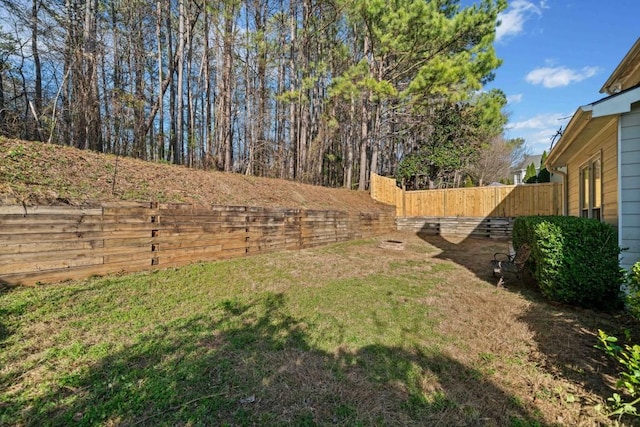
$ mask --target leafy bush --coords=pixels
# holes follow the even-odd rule
[[[547,169],[545,165],[547,157],[548,157],[546,150],[542,153],[540,165],[540,170],[537,177],[537,182],[540,183],[546,183],[550,182],[551,175],[549,171]]]
[[[631,345],[627,344],[622,347],[615,336],[609,336],[604,331],[599,330],[599,339],[600,343],[597,347],[603,350],[619,364],[620,373],[616,385],[620,393],[616,392],[608,398],[612,411],[607,415],[616,416],[620,419],[624,415],[640,416],[637,407],[640,403],[640,345],[636,344]],[[625,300],[628,311],[635,317],[640,319],[640,261],[635,263],[627,277],[627,292]],[[626,330],[627,341],[630,340],[629,331]]]
[[[523,181],[526,183],[536,183],[537,181],[537,173],[536,168],[534,163],[532,163],[527,166],[525,174]]]
[[[609,336],[601,330],[599,330],[599,340],[601,345],[599,347],[620,364],[621,372],[616,384],[617,388],[634,400],[629,402],[627,399],[618,393],[613,393],[612,397],[606,399],[611,403],[612,411],[608,416],[616,416],[620,417],[625,414],[636,416],[640,416],[636,407],[640,402],[640,345],[625,345],[623,348],[617,344],[618,339],[613,336]]]
[[[596,220],[576,217],[552,216],[530,216],[517,218],[514,223],[513,236],[513,244],[516,248],[526,242],[532,247],[531,262],[532,272],[543,294],[551,300],[586,307],[612,309],[621,306],[620,287],[624,280],[624,275],[620,269],[618,257],[620,253],[615,229],[609,225]]]
[[[550,182],[551,177],[550,173],[546,168],[542,168],[538,174],[537,178],[537,182],[540,183],[546,183]]]
[[[627,291],[626,302],[627,308],[632,315],[640,320],[640,261],[635,263],[630,272],[628,276],[627,287]]]

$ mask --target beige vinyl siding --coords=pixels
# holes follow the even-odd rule
[[[573,158],[569,160],[567,167],[568,191],[568,214],[572,216],[580,216],[580,169],[596,156],[601,155],[602,175],[602,217],[604,221],[617,227],[618,217],[617,174],[617,123],[615,122],[585,144]]]

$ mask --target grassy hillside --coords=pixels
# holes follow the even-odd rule
[[[57,145],[0,138],[0,204],[66,204],[82,206],[98,205],[102,202],[125,201],[149,201],[191,203],[204,206],[212,204],[352,211],[379,211],[392,209],[391,207],[374,202],[367,193],[307,185],[280,179],[258,178],[244,175],[191,169],[181,166],[149,162],[103,154]]]

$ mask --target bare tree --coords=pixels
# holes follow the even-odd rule
[[[487,185],[492,182],[499,182],[509,179],[512,165],[512,158],[514,151],[514,147],[509,144],[502,136],[497,136],[483,146],[476,160],[467,168],[467,172],[479,186]]]

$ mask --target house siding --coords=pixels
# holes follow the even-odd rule
[[[620,205],[621,227],[619,231],[621,237],[620,241],[623,248],[629,248],[622,253],[621,266],[629,269],[636,261],[640,260],[640,102],[632,106],[631,112],[621,116],[621,128],[620,149],[621,155],[620,168],[620,194],[621,200]]]
[[[618,223],[618,190],[617,181],[618,177],[617,160],[617,126],[609,126],[604,133],[591,140],[571,159],[567,162],[568,196],[568,216],[580,216],[580,169],[592,158],[600,153],[602,162],[602,217],[604,221],[616,227]]]

